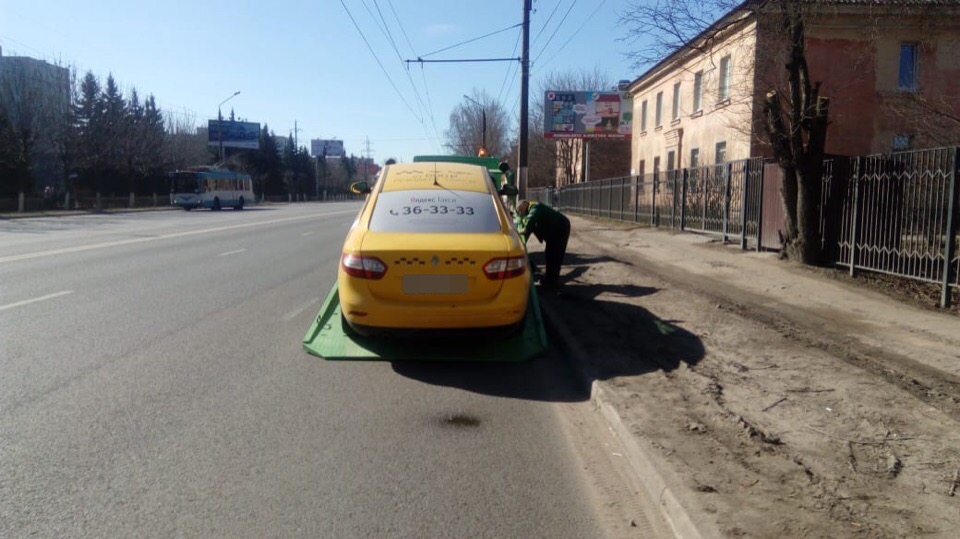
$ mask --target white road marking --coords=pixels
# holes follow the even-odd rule
[[[312,299],[305,305],[283,315],[282,319],[284,322],[288,322],[292,320],[308,308],[313,305],[320,302],[321,298],[317,297]]]
[[[300,235],[303,237],[308,236],[312,234],[313,234],[312,230],[311,232],[305,232]]]
[[[0,306],[0,311],[22,306],[67,295],[71,294],[75,291],[69,290],[59,292],[35,298]]]
[[[223,257],[241,253],[242,253],[248,250],[244,248],[245,249],[240,249],[221,253],[217,256]]]
[[[136,238],[51,250],[4,257],[0,257],[0,264],[4,263],[72,253],[139,243],[143,243],[209,233],[253,227],[271,224],[345,214],[356,214],[356,210],[350,210],[321,214],[317,214],[234,225],[167,234],[159,236]]]

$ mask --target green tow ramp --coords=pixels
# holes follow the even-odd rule
[[[488,336],[471,340],[459,339],[436,342],[425,339],[404,339],[370,338],[359,336],[344,326],[340,312],[338,289],[335,284],[303,340],[303,348],[308,353],[329,360],[380,360],[384,361],[405,360],[479,361],[521,362],[531,359],[546,350],[547,342],[537,295],[531,282],[527,315],[522,329],[500,340],[492,339]]]

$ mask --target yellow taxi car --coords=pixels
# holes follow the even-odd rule
[[[338,275],[339,300],[344,322],[359,334],[394,333],[404,330],[434,330],[519,327],[526,312],[531,277],[525,247],[500,199],[500,195],[516,195],[516,190],[511,184],[497,190],[487,169],[478,165],[443,162],[416,162],[386,166],[373,187],[360,181],[352,187],[353,191],[368,194],[366,201],[344,240]]]

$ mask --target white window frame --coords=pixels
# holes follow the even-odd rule
[[[672,120],[676,120],[680,119],[681,97],[681,82],[675,82],[673,89]]]
[[[641,104],[641,132],[647,132],[647,125],[648,107],[647,100],[643,100]]]
[[[703,71],[701,70],[696,72],[694,76],[693,101],[693,111],[694,113],[702,111],[703,80]]]
[[[730,99],[730,84],[732,60],[730,55],[726,55],[720,59],[718,90],[718,102],[722,102]]]
[[[655,127],[658,128],[662,126],[662,112],[663,96],[663,92],[661,91],[656,94],[655,124]]]
[[[715,150],[714,163],[717,165],[727,162],[727,145],[726,141],[718,141],[715,145]],[[721,161],[720,157],[721,150],[722,148],[723,158]]]

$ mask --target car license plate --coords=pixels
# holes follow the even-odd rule
[[[423,274],[405,274],[403,277],[403,290],[404,294],[461,294],[468,292],[468,277],[464,274],[443,274],[439,275]]]

